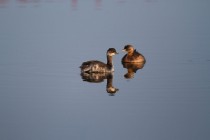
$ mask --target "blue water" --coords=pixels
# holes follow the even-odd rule
[[[141,140],[210,140],[210,134],[210,50],[210,2],[206,0],[180,0],[176,1],[168,0],[96,0],[89,1],[77,0],[40,0],[36,1],[30,0],[21,1],[15,0],[1,0],[0,5],[0,133],[0,140],[75,140]],[[92,82],[84,81],[81,76],[79,67],[82,62],[94,59],[106,62],[106,49],[113,47],[120,53],[114,57],[115,71],[111,78],[101,75],[93,75]],[[127,71],[120,62],[125,53],[121,51],[126,44],[131,44],[144,55],[147,61],[144,66],[137,66],[138,70],[125,78]],[[107,93],[107,81],[111,82],[113,87],[119,89],[114,93]]]

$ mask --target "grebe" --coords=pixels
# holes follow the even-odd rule
[[[112,61],[112,56],[115,56],[113,55],[118,54],[114,48],[109,48],[107,51],[106,56],[107,54],[107,64],[104,63],[100,61],[94,60],[83,62],[81,66],[80,66],[82,74],[83,73],[85,72],[90,73],[97,73],[112,72],[114,71],[114,67]]]
[[[122,58],[122,62],[134,62],[141,63],[146,61],[144,56],[137,51],[136,50],[132,45],[126,45],[122,51],[124,51],[128,53]]]

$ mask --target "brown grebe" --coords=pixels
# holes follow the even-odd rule
[[[112,72],[114,71],[114,68],[112,60],[112,56],[115,56],[113,55],[118,54],[114,48],[109,48],[107,51],[106,56],[107,54],[107,64],[104,63],[100,61],[94,60],[83,62],[81,66],[80,66],[82,74],[83,72],[92,73],[97,73]]]
[[[132,45],[126,45],[123,50],[124,51],[128,53],[122,58],[122,62],[132,62],[137,63],[135,62],[140,63],[141,63],[146,61],[144,56],[137,51],[136,50]]]

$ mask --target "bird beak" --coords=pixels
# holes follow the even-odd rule
[[[121,51],[126,52],[126,50],[124,49]]]

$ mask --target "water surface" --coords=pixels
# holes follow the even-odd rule
[[[177,139],[182,140],[210,140],[210,119],[210,55],[210,23],[209,8],[210,2],[206,0],[179,1],[153,0],[95,0],[90,1],[74,0],[50,1],[46,0],[33,1],[5,0],[0,2],[0,89],[0,139],[5,140],[55,140],[59,139],[64,140],[70,139],[79,140],[105,140],[109,139],[122,140],[137,140],[141,139],[148,140],[173,140]],[[109,47],[114,47],[120,53],[114,57],[115,72],[111,75],[92,75],[92,79],[98,77],[98,82],[91,79],[84,81],[81,76],[79,67],[83,61],[95,59],[106,62],[105,52]],[[147,63],[142,66],[135,66],[134,73],[130,73],[120,62],[124,54],[121,50],[127,44],[131,44],[146,57]],[[107,81],[118,90],[111,94],[107,92]]]

